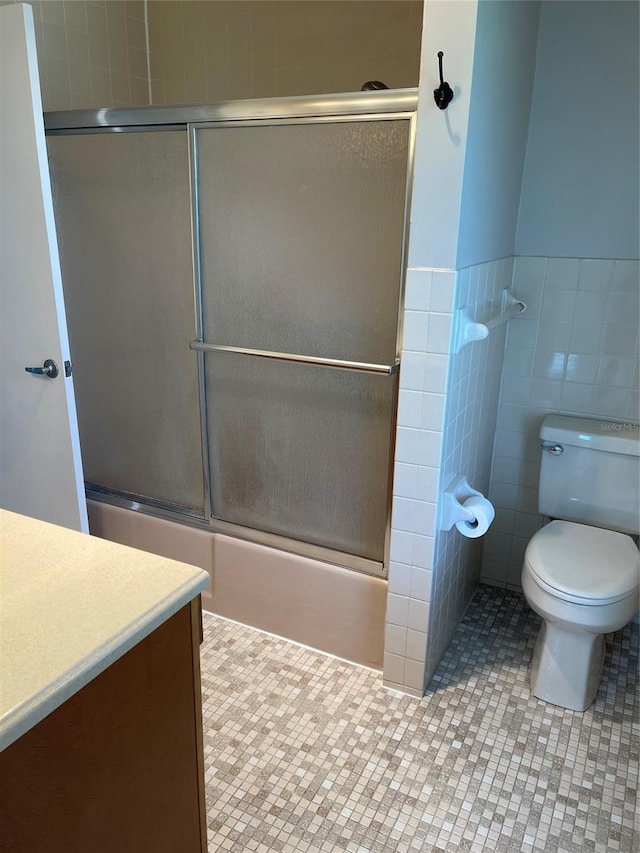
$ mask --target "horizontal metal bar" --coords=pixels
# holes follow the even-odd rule
[[[202,527],[208,527],[208,523],[203,510],[196,510],[166,501],[157,500],[149,497],[125,491],[112,489],[101,485],[85,481],[84,485],[87,498],[105,502],[135,510],[142,509],[148,512],[152,510],[154,515],[158,517],[182,521]]]
[[[63,136],[92,135],[110,133],[129,133],[152,132],[175,132],[186,133],[186,124],[153,124],[149,126],[137,125],[128,126],[126,125],[120,125],[77,127],[63,127],[46,129],[46,136]]]
[[[390,365],[379,364],[301,355],[253,349],[249,348],[207,344],[198,340],[189,342],[189,348],[195,351],[231,353],[291,362],[307,364],[337,369],[387,375],[392,375],[398,372],[400,364],[399,359]]]
[[[109,108],[86,110],[68,110],[45,113],[44,119],[46,131],[79,128],[167,125],[186,125],[190,123],[313,116],[398,112],[414,112],[417,108],[417,88],[317,95],[226,101],[208,104]]]

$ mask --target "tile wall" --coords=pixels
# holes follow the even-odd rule
[[[640,418],[639,389],[639,288],[640,266],[639,261],[527,257],[517,257],[514,264],[513,292],[527,303],[526,314],[509,322],[490,490],[490,497],[496,508],[496,519],[485,540],[481,580],[519,590],[524,551],[531,536],[543,523],[537,511],[537,489],[539,465],[539,427],[547,412],[557,412],[636,423]]]
[[[491,330],[487,339],[469,344],[450,357],[444,436],[441,465],[441,493],[458,473],[465,475],[472,486],[488,496],[491,467],[507,329],[506,323]],[[442,655],[474,594],[480,574],[484,538],[466,539],[454,528],[449,531],[440,531],[436,540],[424,688],[429,683]],[[514,258],[505,258],[458,271],[455,304],[456,311],[466,306],[475,322],[483,322],[501,313],[502,290],[511,286]]]
[[[149,104],[144,3],[139,0],[34,0],[30,4],[33,10],[44,111],[69,109]]]
[[[383,677],[386,685],[421,696],[471,597],[479,574],[481,547],[477,541],[463,539],[457,531],[439,532],[436,511],[437,498],[456,473],[465,473],[473,486],[487,493],[506,328],[501,325],[487,340],[469,345],[456,354],[451,352],[452,327],[455,311],[466,305],[474,319],[481,322],[499,312],[502,289],[511,284],[512,259],[505,259],[458,271],[414,269],[408,271],[396,449],[390,568]]]
[[[44,110],[146,105],[152,103],[179,103],[359,90],[365,80],[381,79],[391,88],[418,86],[423,0],[366,0],[340,3],[310,0],[151,0],[147,5],[149,48],[148,57],[144,0],[32,0]],[[20,0],[0,0],[2,4]]]
[[[403,347],[401,363],[395,460],[390,564],[389,568],[383,677],[386,685],[420,697],[423,693],[436,523],[436,506],[444,424],[444,414],[454,295],[455,274],[452,270],[408,269],[406,285]]]
[[[201,102],[241,98],[256,98],[359,90],[364,82],[371,79],[382,80],[391,88],[418,86],[423,3],[419,0],[367,0],[340,3],[322,0],[285,0],[233,2],[199,2],[195,0],[153,0],[148,5],[153,103]]]

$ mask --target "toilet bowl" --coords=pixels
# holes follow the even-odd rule
[[[537,698],[569,709],[583,711],[594,701],[601,675],[604,652],[604,634],[621,629],[634,615],[638,606],[639,552],[631,536],[640,533],[640,431],[637,425],[555,414],[546,416],[540,428],[541,456],[538,496],[539,514],[555,519],[536,533],[527,546],[522,574],[523,589],[529,605],[545,620],[537,639],[530,668],[531,690]]]
[[[620,629],[632,619],[638,607],[639,553],[631,537],[625,534],[588,525],[556,520],[551,522],[535,534],[526,549],[522,577],[524,594],[530,606],[544,621],[536,642],[530,668],[531,692],[540,699],[572,710],[583,711],[594,701],[601,677],[604,654],[604,634]]]
[[[637,424],[555,414],[547,415],[540,427],[541,451],[538,497],[539,514],[555,519],[536,533],[527,546],[522,573],[523,590],[530,606],[545,620],[536,642],[530,668],[530,681],[533,694],[543,700],[575,711],[584,711],[595,698],[602,671],[605,634],[620,629],[633,618],[638,606],[639,552],[631,537],[640,534],[640,431]]]

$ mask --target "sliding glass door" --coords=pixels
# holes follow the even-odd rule
[[[218,519],[311,543],[382,563],[389,492],[389,465],[393,422],[407,168],[410,132],[409,121],[351,118],[345,120],[207,125],[193,128],[193,147],[198,193],[199,251],[212,516]]]
[[[252,102],[260,117],[242,117],[243,104],[221,105],[216,120],[202,120],[217,107],[114,110],[92,117],[80,113],[68,128],[59,124],[48,140],[84,466],[91,496],[197,524],[380,575],[385,573],[400,345],[399,333],[414,110],[364,110],[365,96],[343,96],[354,109],[327,116],[323,99],[308,99],[297,118],[284,115],[289,103],[271,102]],[[381,105],[403,103],[409,95],[375,95]]]
[[[202,515],[204,504],[197,359],[186,344],[195,332],[187,131],[124,132],[49,136],[48,147],[71,349],[84,470],[88,484],[171,506]]]

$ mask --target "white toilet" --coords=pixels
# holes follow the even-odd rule
[[[594,701],[600,681],[604,654],[604,634],[620,629],[632,619],[638,608],[640,554],[630,534],[637,535],[640,529],[640,431],[607,421],[551,415],[544,420],[540,432],[542,452],[538,506],[540,513],[555,519],[538,531],[526,547],[522,577],[523,590],[530,607],[544,619],[534,650],[530,670],[531,690],[539,699],[573,710],[583,711]]]

